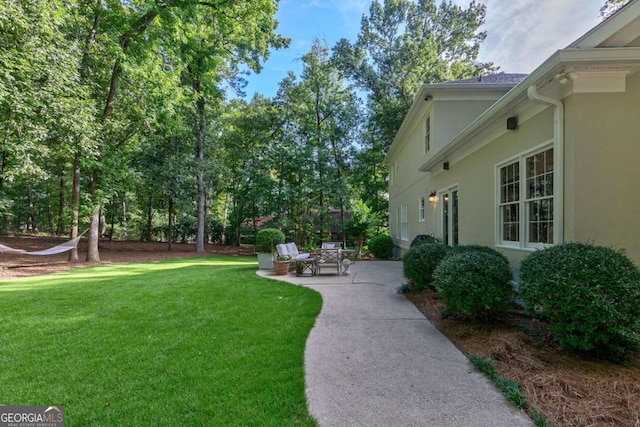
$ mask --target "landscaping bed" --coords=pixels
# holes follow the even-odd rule
[[[493,326],[479,326],[459,317],[454,316],[446,318],[441,314],[444,304],[434,291],[426,290],[406,295],[425,316],[467,356],[474,354],[494,361],[499,374],[518,381],[530,404],[534,405],[545,417],[548,425],[597,426],[640,426],[640,355],[633,355],[622,365],[598,361],[563,350],[557,346],[545,325],[539,321],[513,312],[506,316]]]

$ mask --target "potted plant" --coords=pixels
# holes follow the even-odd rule
[[[288,274],[292,257],[288,255],[278,255],[274,263],[275,275],[284,275]]]
[[[258,257],[259,269],[273,269],[274,265],[273,261],[275,252],[275,246],[285,242],[285,236],[283,232],[274,228],[267,228],[258,231],[256,238],[256,250]]]

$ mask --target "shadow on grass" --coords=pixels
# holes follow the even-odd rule
[[[292,425],[314,425],[305,405],[303,360],[305,341],[322,305],[320,295],[309,289],[257,277],[255,258],[215,256],[174,259],[152,263],[104,266],[2,282],[0,286],[0,339],[4,344],[0,356],[2,366],[0,400],[4,404],[63,405],[70,425]]]

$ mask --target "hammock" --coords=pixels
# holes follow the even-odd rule
[[[0,253],[41,256],[46,255],[52,255],[66,252],[72,250],[77,247],[78,243],[80,239],[88,230],[87,230],[81,234],[77,237],[64,243],[60,244],[48,249],[37,251],[28,251],[20,249],[16,249],[0,244]]]

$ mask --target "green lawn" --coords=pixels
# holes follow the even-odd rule
[[[308,412],[305,398],[303,361],[305,341],[322,305],[320,294],[308,289],[257,277],[255,258],[231,257],[172,259],[161,262],[78,269],[60,274],[0,282],[0,405],[64,405],[67,426],[267,426],[316,425]]]

